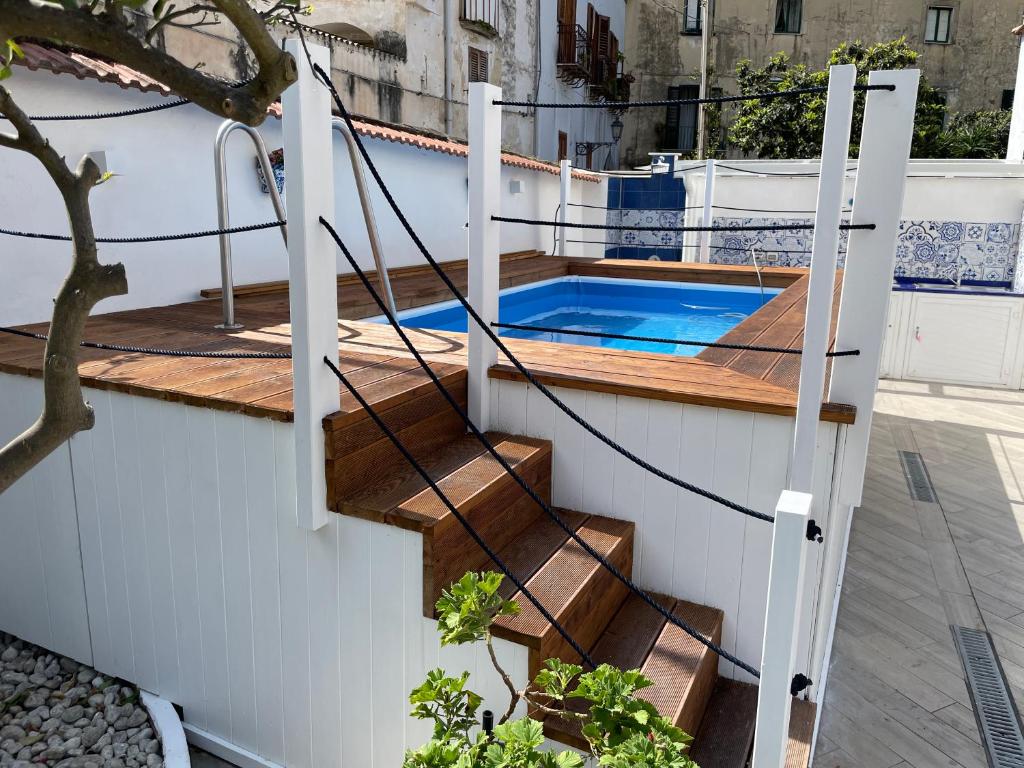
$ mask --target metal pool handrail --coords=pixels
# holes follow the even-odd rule
[[[287,218],[284,205],[277,187],[272,167],[264,140],[255,128],[236,121],[227,120],[219,127],[215,141],[215,178],[217,198],[219,227],[223,230],[229,228],[229,205],[227,183],[226,141],[235,130],[242,130],[254,144],[257,159],[264,176],[278,220],[283,221]],[[219,236],[221,276],[222,282],[222,323],[217,328],[228,330],[238,329],[244,326],[235,322],[231,245],[230,234],[222,232]],[[287,224],[279,227],[284,242],[287,247]]]
[[[333,117],[331,121],[332,130],[339,132],[344,138],[348,149],[354,177],[366,226],[368,239],[375,264],[379,281],[389,310],[397,316],[397,311],[387,269],[384,263],[382,248],[365,178],[363,167],[357,144],[345,121],[340,117]]]

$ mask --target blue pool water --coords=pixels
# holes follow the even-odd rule
[[[779,290],[746,287],[652,281],[566,277],[502,291],[499,300],[499,322],[540,325],[555,328],[709,342],[715,341],[777,294]],[[697,355],[704,347],[575,336],[567,333],[545,333],[500,329],[500,336],[688,356]],[[467,313],[455,301],[400,313],[401,324],[406,327],[463,332],[467,331]]]

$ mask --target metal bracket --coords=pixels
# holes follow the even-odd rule
[[[814,519],[809,519],[807,522],[807,527],[806,536],[807,540],[819,543],[823,542],[822,530],[820,526],[817,525]]]
[[[790,692],[792,696],[796,696],[805,690],[813,684],[813,680],[801,673],[797,673],[794,677],[791,683]]]

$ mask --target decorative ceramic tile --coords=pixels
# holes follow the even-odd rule
[[[895,273],[898,276],[996,281],[1008,281],[1014,278],[1021,224],[948,221],[903,221],[900,225]],[[713,263],[734,264],[750,264],[752,248],[762,263],[778,266],[809,266],[813,239],[811,231],[797,231],[713,232],[711,243],[711,259]],[[771,226],[777,224],[810,224],[810,219],[723,218],[714,219],[715,224],[726,227],[751,226]],[[839,259],[841,266],[845,260],[848,231],[842,231],[840,240]]]

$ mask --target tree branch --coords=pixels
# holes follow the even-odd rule
[[[263,122],[268,108],[297,77],[297,66],[293,57],[280,49],[268,31],[263,17],[244,0],[209,0],[236,27],[256,58],[258,73],[254,79],[242,85],[232,85],[184,64],[168,54],[139,40],[124,23],[102,23],[122,14],[116,6],[99,15],[86,8],[67,9],[57,5],[43,5],[23,0],[0,0],[0,26],[3,36],[49,38],[108,57],[144,73],[210,112],[255,126]]]
[[[492,665],[498,673],[507,689],[510,691],[510,700],[508,708],[498,722],[499,726],[510,719],[523,695],[518,691],[510,677],[498,661],[496,655],[493,644],[493,639],[489,629],[485,634],[485,641]]]
[[[43,371],[44,404],[40,416],[30,427],[0,450],[0,494],[76,432],[92,427],[94,420],[92,409],[83,399],[77,368],[77,356],[86,320],[93,306],[101,299],[128,292],[124,266],[99,264],[89,205],[89,194],[101,177],[100,168],[88,157],[83,158],[76,171],[72,171],[11,97],[6,89],[0,86],[0,111],[15,127],[18,135],[0,134],[0,144],[27,152],[40,161],[61,193],[70,223],[73,252],[72,267],[57,295],[45,351]]]

